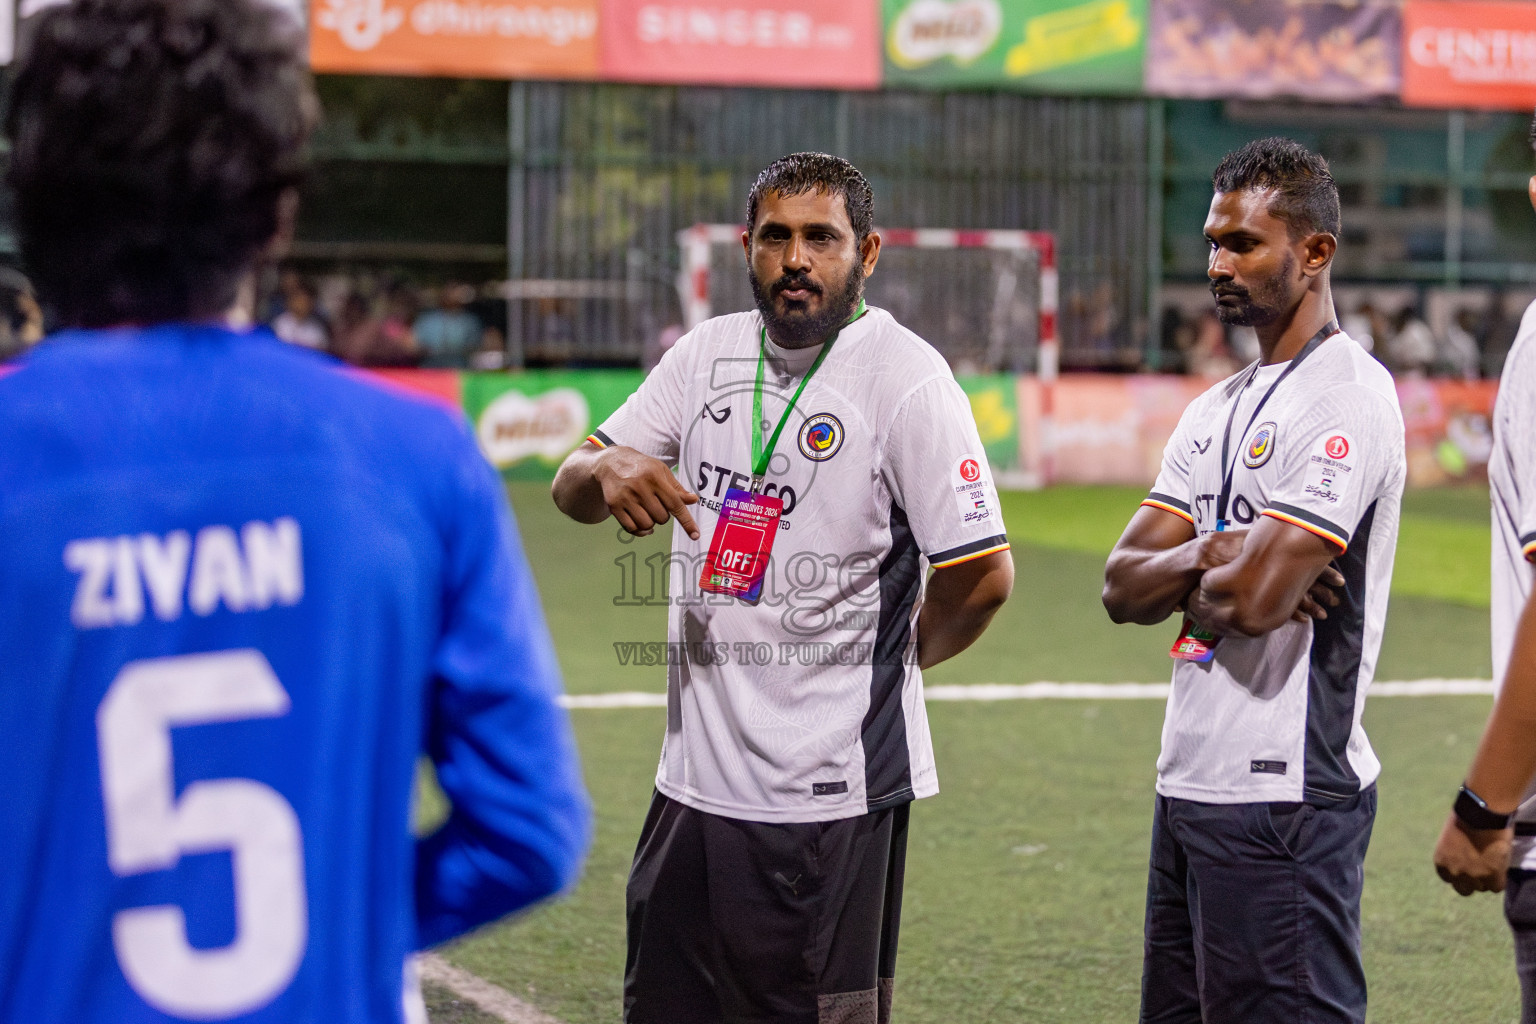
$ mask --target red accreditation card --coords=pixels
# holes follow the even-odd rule
[[[760,598],[764,579],[783,508],[782,499],[733,488],[727,491],[700,578],[700,589],[707,592],[729,594],[754,605]]]
[[[1211,660],[1216,646],[1220,639],[1213,633],[1197,625],[1186,615],[1179,635],[1169,653],[1172,658],[1203,663]]]

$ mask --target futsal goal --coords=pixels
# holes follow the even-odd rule
[[[1058,289],[1054,235],[1037,231],[879,228],[882,246],[878,267],[866,289],[867,298],[938,349],[957,374],[1036,372],[1044,379],[1054,379],[1058,361],[1057,312]],[[678,284],[687,329],[711,317],[754,308],[740,240],[743,227],[729,224],[699,224],[678,233],[681,272]]]

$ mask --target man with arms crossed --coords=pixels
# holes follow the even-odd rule
[[[279,1024],[397,1024],[425,1019],[407,957],[569,885],[587,842],[588,817],[550,643],[500,482],[455,416],[360,380],[326,356],[223,325],[241,282],[291,228],[305,140],[315,119],[302,24],[268,0],[77,0],[38,15],[15,72],[7,127],[21,254],[60,330],[0,379],[0,960],[0,1021],[58,1024],[231,1020]],[[417,758],[425,749],[453,806],[446,824],[420,842],[412,837],[411,806]]]
[[[1380,644],[1405,474],[1403,427],[1392,379],[1336,322],[1328,277],[1340,230],[1338,193],[1324,160],[1287,139],[1265,139],[1231,154],[1218,166],[1205,233],[1210,245],[1209,277],[1222,321],[1256,328],[1262,359],[1192,402],[1168,443],[1157,483],[1110,556],[1103,602],[1115,621],[1154,624],[1183,612],[1159,764],[1148,891],[1141,1018],[1147,1024],[1242,1024],[1364,1021],[1366,993],[1359,948],[1359,904],[1379,766],[1359,723]]]
[[[752,186],[742,240],[758,311],[713,318],[681,338],[633,396],[561,468],[553,488],[558,507],[582,523],[600,523],[610,515],[637,536],[674,517],[669,637],[678,653],[669,666],[668,721],[655,793],[629,879],[625,1019],[632,1024],[751,1021],[814,1024],[889,1021],[909,803],[938,791],[919,672],[974,643],[1011,589],[1013,570],[994,489],[966,397],[938,352],[861,298],[880,250],[869,185],[853,166],[837,157],[803,152],[775,161]]]
[[[1532,560],[1536,558],[1536,305],[1528,307],[1502,370],[1494,416],[1494,446],[1489,465],[1492,517],[1491,631],[1494,678],[1499,695],[1481,744],[1438,843],[1434,858],[1440,876],[1464,896],[1476,891],[1505,891],[1504,912],[1513,934],[1516,966],[1522,989],[1522,1024],[1536,1024],[1536,835],[1536,808],[1530,782],[1536,771],[1536,613],[1529,601],[1532,585]],[[1536,208],[1536,179],[1528,183],[1532,204]],[[1533,119],[1531,139],[1536,147],[1536,123]]]

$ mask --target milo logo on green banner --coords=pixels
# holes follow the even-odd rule
[[[1138,92],[1142,84],[1148,0],[914,0],[884,0],[886,83],[947,88],[960,86],[1005,87],[1042,91]]]

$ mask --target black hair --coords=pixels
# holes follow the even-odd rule
[[[1227,155],[1215,170],[1212,180],[1214,192],[1221,193],[1255,190],[1273,190],[1269,214],[1286,222],[1294,239],[1317,232],[1325,232],[1338,237],[1341,232],[1340,200],[1336,184],[1324,159],[1293,140],[1277,137],[1254,141]]]
[[[873,230],[874,200],[872,188],[856,167],[843,158],[824,153],[802,152],[787,155],[776,160],[759,174],[750,191],[747,204],[747,222],[749,229],[755,228],[761,198],[765,193],[773,192],[785,197],[802,195],[814,191],[827,195],[841,195],[859,247]]]
[[[304,54],[304,29],[296,17],[269,0],[77,0],[42,12],[25,33],[5,125],[13,147],[8,180],[14,191],[21,256],[45,306],[63,325],[87,327],[214,317],[232,305],[240,280],[278,231],[281,197],[303,181],[305,144],[319,114]]]
[[[1527,140],[1533,151],[1536,151],[1536,116],[1534,116],[1528,128]]]

